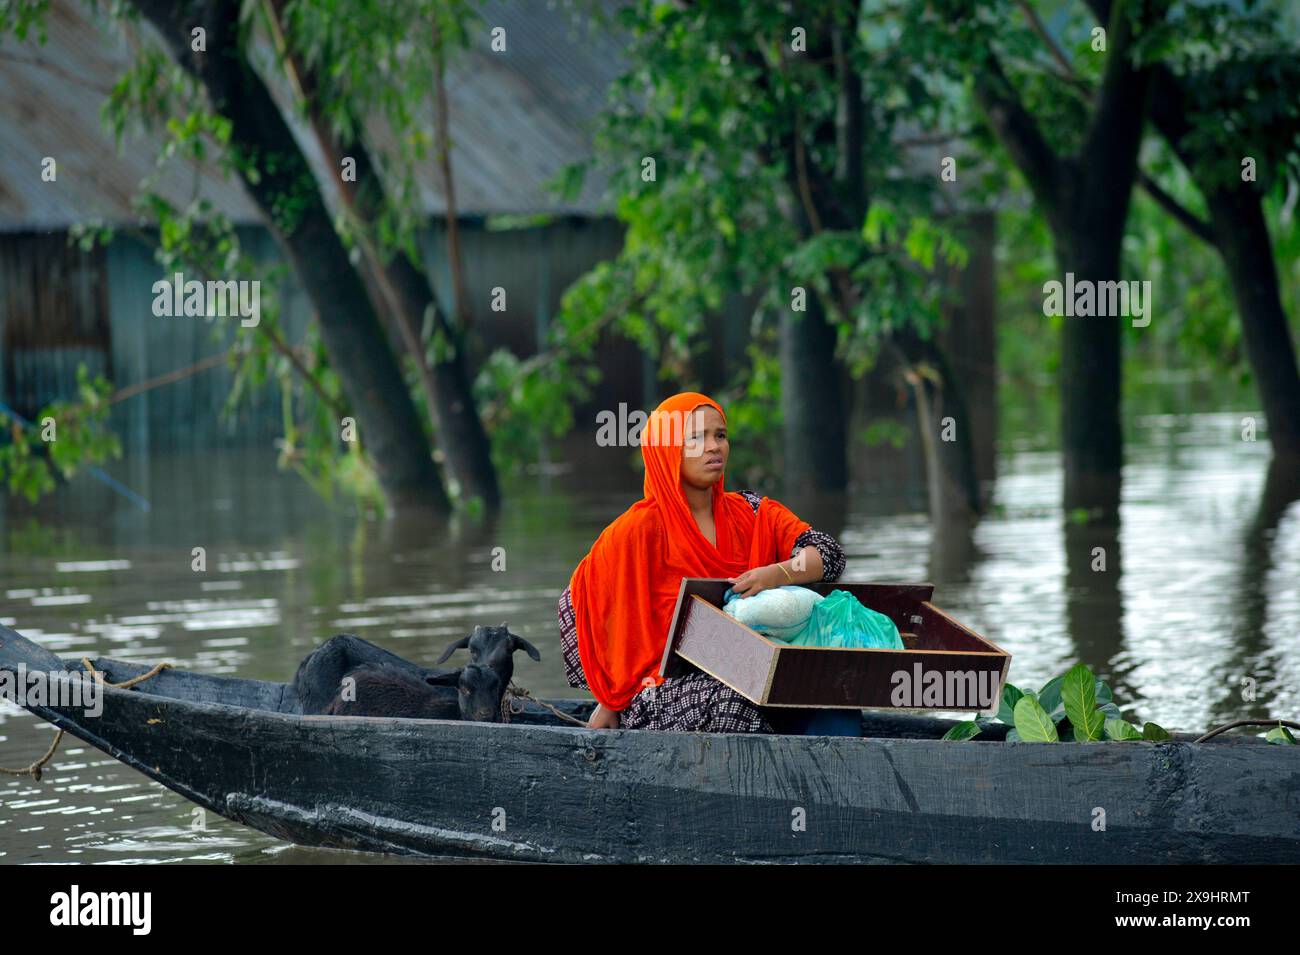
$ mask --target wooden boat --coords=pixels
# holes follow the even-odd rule
[[[804,862],[1113,863],[1294,862],[1300,859],[1300,748],[1222,737],[1198,745],[1185,735],[1167,743],[1038,744],[1001,742],[991,727],[987,741],[945,742],[939,738],[951,722],[914,715],[864,713],[864,738],[596,731],[570,725],[532,704],[510,724],[301,715],[287,685],[166,670],[131,689],[105,688],[99,717],[45,704],[30,710],[214,813],[294,843],[380,852],[547,862]],[[81,670],[0,625],[0,669]],[[146,671],[137,664],[99,658],[92,663],[115,683]],[[592,704],[564,699],[555,706],[582,719]]]

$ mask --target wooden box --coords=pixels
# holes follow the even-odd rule
[[[767,638],[732,618],[721,609],[728,582],[724,579],[684,578],[659,672],[667,678],[689,672],[689,664],[708,673],[759,705],[781,707],[996,712],[1011,656],[983,637],[960,624],[931,604],[932,584],[822,583],[805,585],[826,596],[836,589],[848,591],[866,606],[890,617],[898,627],[905,648],[901,650],[794,647]]]

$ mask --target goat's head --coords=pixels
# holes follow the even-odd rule
[[[503,681],[497,670],[487,666],[472,663],[462,669],[457,685],[459,713],[462,720],[485,722],[500,722],[502,697],[508,681]]]
[[[498,627],[476,626],[472,633],[458,640],[446,648],[435,663],[442,664],[457,650],[468,648],[470,652],[470,666],[483,666],[493,669],[501,679],[502,691],[508,685],[513,673],[513,653],[521,648],[535,661],[540,661],[540,652],[525,639],[510,632],[504,623]]]

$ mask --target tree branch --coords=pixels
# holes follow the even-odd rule
[[[976,99],[986,114],[994,131],[1017,165],[1026,176],[1032,189],[1045,210],[1056,209],[1062,161],[1045,140],[1034,118],[1025,108],[995,54],[991,50],[986,57],[983,69],[978,72],[974,88]]]
[[[1182,137],[1188,132],[1182,90],[1177,81],[1164,65],[1158,65],[1153,71],[1151,82],[1153,121],[1185,166],[1190,169],[1192,164],[1180,146]],[[1194,214],[1167,192],[1146,172],[1138,169],[1138,180],[1146,192],[1163,208],[1194,235],[1212,246],[1217,247],[1217,241],[1210,223]],[[1084,0],[1099,22],[1107,23],[1115,12],[1111,0]]]
[[[454,294],[457,326],[463,336],[468,332],[473,318],[463,261],[451,156],[450,114],[445,80],[446,60],[446,47],[435,15],[432,27],[432,40],[436,58],[434,105],[437,165],[443,189],[449,269]]]
[[[1081,155],[1087,165],[1105,180],[1120,183],[1131,181],[1129,170],[1136,157],[1136,148],[1142,132],[1150,74],[1147,68],[1134,68],[1128,59],[1135,39],[1126,0],[1118,0],[1111,8],[1106,30],[1108,41],[1107,61],[1092,118],[1085,136]]]
[[[1217,246],[1217,242],[1210,224],[1193,213],[1181,204],[1144,171],[1139,170],[1138,174],[1139,182],[1150,196],[1163,208],[1194,235],[1212,246]]]
[[[1056,62],[1066,77],[1074,77],[1074,72],[1072,65],[1062,50],[1048,32],[1037,13],[1026,0],[1018,0],[1018,5],[1024,14],[1032,29]]]

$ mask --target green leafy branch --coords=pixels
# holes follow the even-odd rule
[[[1005,738],[1009,742],[1022,741],[1027,742],[1170,741],[1171,734],[1154,722],[1147,722],[1140,728],[1124,719],[1108,685],[1093,674],[1085,664],[1078,663],[1062,674],[1048,681],[1038,692],[1024,691],[1009,683],[1004,685],[1000,706],[994,719],[980,717],[955,724],[942,738],[948,740],[964,740],[976,737],[988,723],[996,721],[1012,727]]]
[[[117,436],[106,427],[111,407],[112,385],[101,375],[91,379],[84,364],[77,368],[77,398],[51,402],[37,413],[35,421],[25,423],[10,415],[9,443],[0,446],[0,480],[4,481],[10,493],[21,494],[32,502],[56,487],[56,475],[68,480],[80,471],[121,456],[121,447]]]

